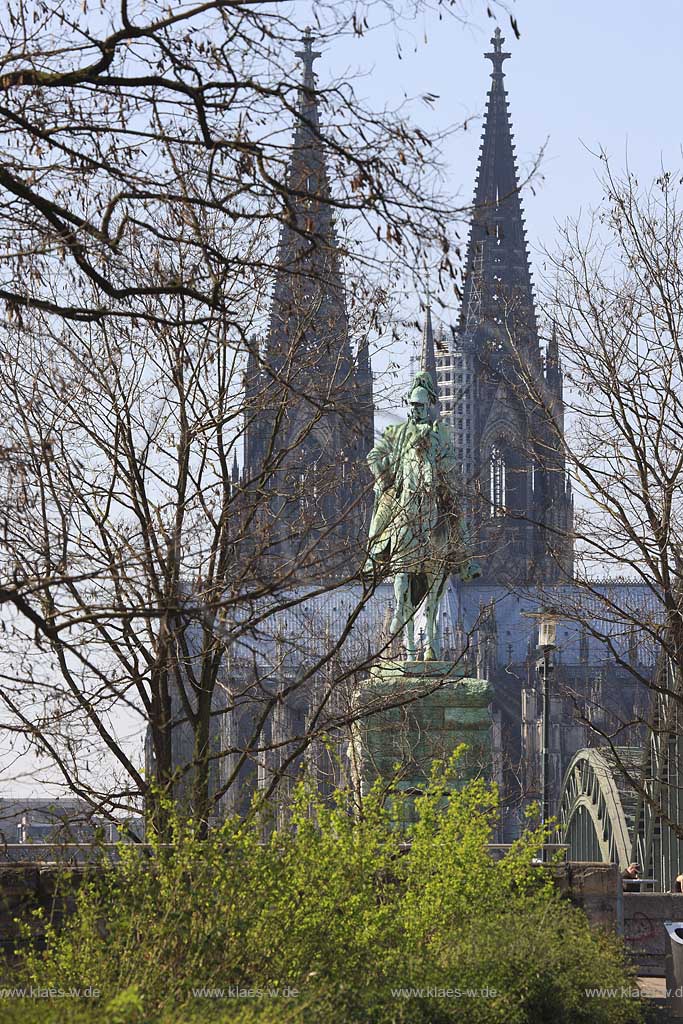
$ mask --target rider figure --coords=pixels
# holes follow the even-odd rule
[[[427,601],[427,629],[425,661],[440,658],[438,607],[450,572],[457,572],[462,579],[471,579],[481,574],[478,565],[470,561],[466,528],[461,513],[462,485],[457,456],[443,426],[429,418],[430,409],[437,397],[430,375],[424,372],[417,375],[408,397],[410,412],[407,423],[388,427],[369,454],[368,462],[375,478],[375,507],[370,528],[369,553],[365,568],[366,575],[389,574],[393,576],[396,605],[390,631],[395,634],[406,628],[408,658],[415,658],[414,615],[421,602]]]

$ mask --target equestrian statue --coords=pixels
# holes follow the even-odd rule
[[[468,534],[461,507],[463,488],[457,455],[444,427],[438,419],[430,421],[430,410],[438,398],[430,374],[422,371],[415,378],[407,399],[410,410],[408,422],[386,428],[367,458],[375,480],[375,504],[370,527],[368,555],[363,574],[376,580],[393,575],[395,607],[390,629],[395,637],[405,632],[406,659],[416,660],[414,616],[422,604],[426,603],[424,661],[439,661],[441,656],[439,606],[450,574],[455,573],[465,582],[481,576],[480,566],[471,558]]]

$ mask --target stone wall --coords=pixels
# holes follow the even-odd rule
[[[664,927],[664,921],[683,921],[683,894],[657,893],[624,893],[624,937],[640,973],[645,976],[665,977],[667,973],[667,965],[666,961],[670,951],[670,941]]]
[[[618,866],[601,863],[587,863],[568,862],[554,868],[558,889],[576,905],[582,908],[593,925],[615,931],[622,936],[640,976],[665,978],[672,972],[669,962],[670,942],[664,925],[664,921],[683,921],[683,894],[623,892]]]
[[[585,912],[592,925],[616,932],[620,935],[624,935],[624,897],[620,872],[617,865],[598,862],[567,862],[553,867],[557,886],[562,894]]]

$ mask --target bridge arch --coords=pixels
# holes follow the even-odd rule
[[[632,839],[629,832],[628,821],[630,808],[624,806],[624,796],[617,782],[618,774],[607,753],[595,748],[584,748],[575,754],[566,771],[562,786],[559,810],[559,827],[562,841],[569,845],[568,859],[578,861],[599,861],[618,864],[622,870],[631,862]]]

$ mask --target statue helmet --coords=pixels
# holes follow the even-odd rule
[[[421,403],[427,406],[431,405],[432,401],[431,395],[425,387],[419,385],[414,387],[410,393],[408,400],[410,404],[415,403]]]

